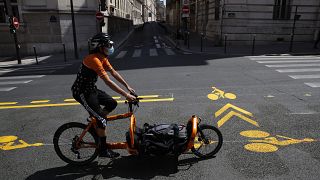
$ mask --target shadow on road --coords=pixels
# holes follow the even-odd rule
[[[86,166],[76,166],[68,165],[39,171],[33,174],[26,178],[27,180],[46,179],[46,180],[53,179],[75,179],[82,178],[87,176],[91,179],[106,179],[114,177],[126,178],[143,179],[149,179],[153,178],[157,176],[172,177],[179,171],[185,171],[189,169],[192,165],[200,161],[205,160],[198,158],[194,157],[185,159],[179,161],[178,167],[177,167],[173,157],[168,156],[160,157],[146,157],[140,158],[136,156],[126,156],[119,158],[112,161],[107,160],[105,161],[110,161],[105,165],[99,164],[96,162]]]

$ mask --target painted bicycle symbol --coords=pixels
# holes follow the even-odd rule
[[[274,152],[278,150],[278,146],[287,146],[293,144],[304,143],[308,143],[316,141],[316,140],[309,138],[299,139],[295,139],[279,135],[276,135],[276,137],[270,137],[270,134],[266,132],[257,130],[250,130],[246,131],[243,131],[239,134],[245,137],[254,138],[260,138],[262,139],[249,140],[250,144],[247,144],[243,147],[247,150],[254,152],[261,152],[265,153]]]
[[[213,88],[213,91],[209,94],[206,96],[210,99],[214,101],[220,99],[220,98],[224,98],[231,99],[231,100],[236,99],[236,95],[232,93],[226,93],[223,91],[215,87],[211,87]]]
[[[14,145],[16,140],[19,138],[16,136],[0,136],[0,149],[3,150],[11,150],[16,149],[29,147],[34,146],[42,146],[43,144],[44,143],[39,143],[29,144],[22,140],[18,140],[19,144]]]

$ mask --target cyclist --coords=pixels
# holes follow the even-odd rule
[[[111,88],[114,91],[125,97],[127,100],[131,101],[135,100],[135,96],[131,95],[132,93],[135,94],[135,92],[122,77],[112,66],[109,62],[108,58],[114,51],[113,43],[111,40],[109,35],[105,33],[100,33],[90,38],[90,51],[89,55],[85,57],[80,67],[78,72],[77,77],[71,89],[73,94],[74,99],[84,106],[85,109],[89,112],[90,116],[94,116],[98,121],[98,128],[97,133],[100,139],[99,150],[99,157],[107,157],[111,158],[118,157],[120,154],[111,150],[106,148],[106,134],[105,130],[106,126],[106,117],[109,113],[115,109],[117,105],[117,101],[115,100],[109,95],[103,91],[99,90],[95,84],[97,82],[98,76],[103,80],[105,84]],[[128,92],[125,91],[109,78],[107,71],[120,83],[125,86]],[[100,105],[105,106],[102,109]]]

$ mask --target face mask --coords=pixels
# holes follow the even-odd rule
[[[110,56],[111,55],[114,53],[114,47],[113,46],[109,48],[104,48],[104,52],[105,54]]]

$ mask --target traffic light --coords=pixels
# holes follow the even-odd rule
[[[10,25],[10,33],[13,34],[17,33],[17,32],[16,28],[12,25]]]
[[[101,6],[101,11],[106,11],[106,0],[100,0]]]
[[[10,25],[9,24],[10,32],[11,34],[15,34],[16,33],[16,29],[13,24],[13,17],[9,17],[9,21]]]

